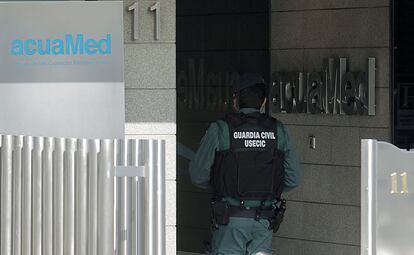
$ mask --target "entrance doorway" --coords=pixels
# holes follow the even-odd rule
[[[177,160],[177,243],[179,251],[198,252],[203,252],[203,240],[210,240],[209,224],[211,196],[209,192],[195,187],[191,183],[188,171],[188,164],[201,139],[211,122],[223,117],[231,108],[232,88],[238,84],[240,75],[246,72],[253,72],[260,73],[268,82],[270,70],[269,64],[270,60],[269,11],[269,1],[241,0],[177,0],[177,141],[178,145]]]

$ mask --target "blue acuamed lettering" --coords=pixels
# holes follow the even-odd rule
[[[24,46],[25,46],[24,49],[26,53],[26,55],[34,55],[36,53],[36,49],[35,48],[36,42],[33,40],[26,40]]]
[[[111,38],[110,34],[107,34],[106,37],[106,39],[101,39],[98,44],[98,49],[100,54],[105,55],[111,54]]]
[[[53,42],[52,51],[53,55],[63,55],[64,53],[64,41],[59,39],[55,39],[57,40],[53,40]]]
[[[74,55],[80,54],[80,55],[84,54],[84,47],[83,43],[84,37],[82,34],[78,34],[76,37],[75,43],[72,35],[67,35],[65,36],[66,42],[66,54],[69,55],[73,54]]]
[[[92,39],[88,39],[85,44],[85,47],[87,54],[92,55],[97,53],[98,49],[97,50],[98,45],[97,41]]]
[[[50,55],[51,53],[51,44],[50,40],[44,40],[46,41],[38,40],[37,44],[38,46],[38,53],[41,55]]]
[[[17,39],[11,41],[10,53],[14,56],[21,56],[25,55],[30,56],[38,54],[39,55],[85,55],[83,54],[92,55],[106,55],[111,54],[111,35],[107,34],[104,38],[99,39],[89,38],[83,34],[71,35],[73,34],[66,34],[63,38],[45,39],[27,39],[23,40]]]
[[[11,50],[11,54],[15,56],[19,56],[24,54],[24,52],[23,41],[19,40],[13,40],[12,43]]]

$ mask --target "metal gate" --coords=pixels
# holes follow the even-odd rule
[[[130,255],[165,255],[165,142],[160,140],[100,140],[49,138],[25,136],[0,135],[0,196],[1,200],[0,207],[0,255],[111,255],[115,254]]]

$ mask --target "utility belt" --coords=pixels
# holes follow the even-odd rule
[[[286,200],[283,199],[275,202],[273,206],[267,206],[254,207],[234,206],[230,205],[227,201],[212,201],[212,222],[213,228],[217,228],[221,225],[226,225],[229,223],[230,217],[235,217],[250,218],[254,219],[258,221],[264,219],[269,221],[269,229],[276,233],[278,230],[283,220],[286,209]]]

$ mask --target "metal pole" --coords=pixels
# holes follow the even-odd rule
[[[34,142],[34,146],[32,164],[33,169],[32,176],[32,201],[33,205],[32,210],[32,255],[42,255],[42,157],[44,142],[42,137],[35,137]]]
[[[2,180],[1,171],[0,173],[0,213],[2,208],[1,202],[2,200]],[[1,251],[1,231],[2,227],[1,222],[1,218],[0,221],[0,253]],[[0,150],[1,152],[2,143],[2,136],[0,133]],[[1,163],[1,153],[0,154],[0,165]]]
[[[88,206],[89,206],[88,211],[88,255],[97,255],[97,233],[98,203],[98,154],[100,150],[100,140],[97,139],[90,141],[89,157],[88,176],[88,193],[89,197]]]
[[[147,239],[146,254],[151,255],[155,255],[155,248],[156,250],[155,241],[156,221],[156,210],[155,206],[156,206],[155,202],[156,196],[156,161],[157,145],[154,140],[150,140],[148,143],[147,171],[146,176],[148,176],[146,186],[147,186],[146,190],[148,191],[146,209],[147,207],[147,231],[148,235]]]
[[[76,223],[76,235],[75,245],[76,255],[87,255],[87,197],[87,180],[88,162],[87,158],[88,154],[88,142],[85,138],[81,140],[79,140],[76,155],[76,170],[75,174],[76,180],[75,188],[76,198],[76,205],[75,207],[76,211],[75,215]]]
[[[121,196],[122,192],[121,191],[122,189],[121,178],[116,177],[118,178],[115,178],[114,189],[115,206],[114,207],[114,225],[115,229],[114,236],[114,244],[117,255],[120,251],[121,247],[121,239],[122,241],[121,234],[121,202],[122,198]],[[115,165],[120,165],[121,163],[121,149],[122,145],[121,144],[121,140],[115,140],[114,145],[114,160]]]
[[[0,171],[0,213],[2,208],[1,202],[2,200],[2,182],[1,169]],[[1,222],[1,218],[0,221],[0,253],[1,251],[1,231],[2,227]],[[2,143],[2,136],[0,133],[0,150],[1,152]],[[0,165],[1,163],[1,153],[0,154]]]
[[[23,136],[16,136],[15,139],[13,158],[13,185],[14,183],[13,192],[13,220],[12,239],[13,243],[12,249],[13,255],[21,255],[21,233],[22,199],[22,156],[23,140]]]
[[[143,249],[143,237],[144,239],[143,230],[143,210],[144,206],[142,202],[142,191],[141,193],[142,185],[142,178],[136,177],[131,179],[132,186],[131,191],[131,206],[135,212],[132,216],[131,233],[131,238],[132,242],[131,253],[134,255],[139,255],[143,254],[142,247]],[[139,155],[140,156],[139,144],[139,140],[133,139],[135,140],[131,140],[130,149],[131,161],[131,165],[136,166],[140,165]]]
[[[54,232],[53,237],[53,255],[63,255],[63,248],[64,232],[63,228],[64,222],[64,212],[63,214],[64,206],[64,156],[65,152],[66,142],[64,138],[56,138],[55,141],[55,147],[53,163],[53,181],[54,185],[53,190],[53,204],[54,208],[53,215],[53,228]]]
[[[131,187],[130,199],[129,204],[130,202],[130,209],[132,213],[131,216],[130,223],[130,249],[131,255],[136,255],[137,253],[136,249],[137,247],[136,239],[137,233],[137,220],[136,201],[136,180],[137,178],[133,177],[129,178],[130,187]],[[135,148],[136,140],[134,139],[130,139],[132,140],[128,140],[128,148],[129,160],[128,162],[130,166],[135,166],[135,155],[134,153],[136,152]]]
[[[24,145],[23,148],[23,154],[22,177],[22,245],[21,247],[22,255],[31,255],[31,228],[32,224],[31,217],[32,206],[31,202],[32,188],[32,159],[33,141],[33,137],[29,136],[25,136],[23,140]]]
[[[120,224],[121,222],[120,229],[121,233],[119,241],[119,255],[130,255],[130,228],[129,230],[130,222],[130,208],[129,204],[130,198],[130,192],[129,177],[120,177],[121,183],[121,195],[120,193],[121,201],[119,210],[120,214]],[[128,144],[126,140],[121,140],[121,159],[120,166],[128,166]]]
[[[43,238],[43,244],[42,242],[43,250],[42,255],[53,255],[53,192],[53,160],[54,142],[54,138],[46,138],[45,141],[43,159],[43,219],[42,217],[43,225],[43,232],[42,230]]]
[[[11,254],[12,242],[12,234],[11,236],[12,228],[11,224],[12,222],[12,159],[13,137],[9,135],[1,136],[2,141],[1,152],[1,205],[1,210],[0,214],[1,220],[1,227],[0,238],[1,246],[0,255],[7,255]]]
[[[377,242],[375,233],[377,224],[375,215],[376,215],[377,202],[376,195],[377,166],[378,156],[378,146],[376,140],[369,139],[363,139],[361,145],[361,254],[373,255],[377,254],[376,243]]]
[[[64,255],[75,255],[75,195],[74,197],[75,189],[75,153],[77,141],[76,139],[67,139],[65,157],[64,172],[64,237],[64,241],[63,245],[64,249]]]
[[[162,255],[166,254],[165,243],[165,141],[159,140],[157,142],[157,187],[156,197],[157,205],[156,219],[157,221],[157,240],[156,238],[157,246],[157,255]]]
[[[99,165],[98,180],[99,189],[98,196],[98,255],[114,255],[114,181],[114,140],[102,140],[101,144],[98,167]]]

